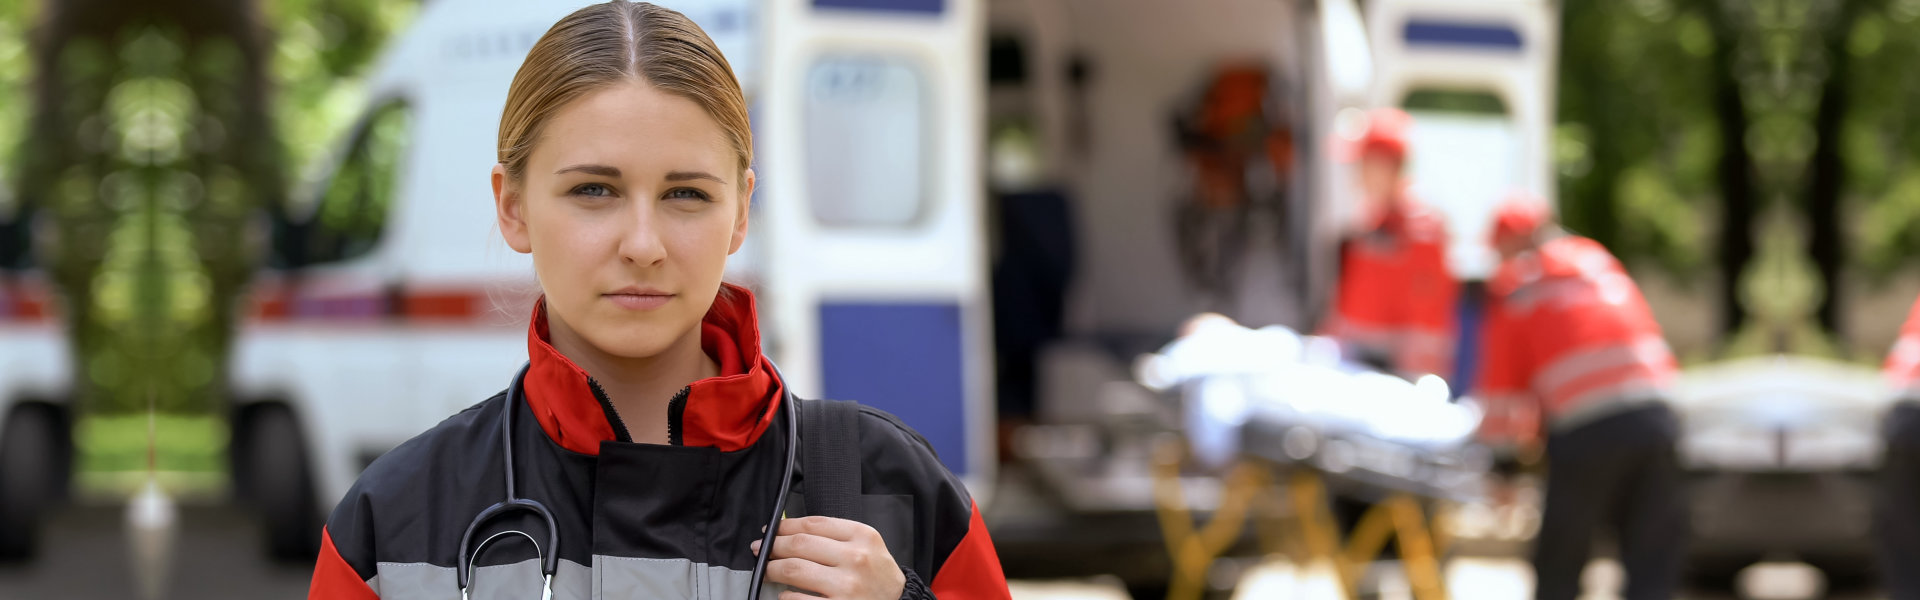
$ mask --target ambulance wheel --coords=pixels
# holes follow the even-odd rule
[[[1727,594],[1738,592],[1739,574],[1750,564],[1746,562],[1718,561],[1703,565],[1699,564],[1690,565],[1686,574],[1686,588],[1693,591]]]
[[[251,412],[244,438],[243,458],[234,462],[249,472],[237,480],[246,482],[248,489],[244,495],[256,508],[263,521],[268,553],[273,559],[290,562],[311,561],[317,554],[322,524],[315,501],[315,488],[305,440],[297,419],[291,411],[282,406],[267,406]]]
[[[4,428],[0,430],[0,561],[21,561],[31,558],[37,548],[40,519],[63,494],[62,488],[68,477],[59,472],[65,461],[60,441],[69,437],[58,431],[62,422],[58,410],[43,404],[18,404],[6,418]]]
[[[1878,584],[1878,577],[1870,560],[1808,560],[1810,564],[1821,571],[1825,583],[1824,592],[1830,596],[1854,594],[1864,594],[1873,590]]]

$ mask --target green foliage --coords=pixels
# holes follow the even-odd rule
[[[31,68],[27,33],[38,3],[30,2],[0,2],[0,221],[8,221],[18,209],[10,174],[16,169],[15,158],[22,144],[29,118],[30,88],[28,84]]]
[[[0,227],[18,211],[13,198],[33,198],[54,235],[43,265],[65,297],[80,399],[95,414],[138,413],[151,405],[173,413],[205,412],[221,406],[225,363],[245,284],[259,264],[257,222],[262,210],[277,214],[289,187],[283,174],[319,160],[360,104],[357,82],[384,44],[417,11],[417,3],[368,0],[278,0],[258,3],[260,23],[229,19],[225,29],[207,27],[251,0],[210,1],[197,16],[154,11],[139,3],[99,0],[86,8],[115,16],[105,20],[48,19],[62,28],[85,22],[88,30],[43,30],[49,44],[28,48],[26,33],[35,7],[78,11],[64,4],[0,3],[0,184]],[[48,52],[49,72],[35,73],[35,52]],[[260,46],[249,46],[253,27],[272,33]],[[33,105],[36,92],[58,99],[49,106]],[[44,137],[26,140],[30,125]],[[18,262],[0,255],[0,265]]]
[[[79,451],[77,469],[84,472],[143,471],[148,468],[150,457],[158,471],[224,471],[228,438],[226,423],[217,417],[201,414],[155,414],[150,425],[148,414],[138,414],[89,416],[77,421],[74,441]]]
[[[1920,122],[1913,107],[1920,106],[1920,80],[1905,75],[1920,58],[1920,0],[1891,1],[1862,16],[1847,34],[1847,55],[1857,72],[1885,75],[1853,77],[1849,82],[1850,103],[1842,141],[1847,170],[1857,270],[1877,282],[1912,264],[1912,257],[1920,255]]]
[[[1719,156],[1718,126],[1713,116],[1713,80],[1709,55],[1713,49],[1713,29],[1705,12],[1690,3],[1656,0],[1617,2],[1602,0],[1570,0],[1564,5],[1554,157],[1560,177],[1559,196],[1564,224],[1607,245],[1628,261],[1655,263],[1674,275],[1689,277],[1700,272],[1707,254],[1709,224],[1700,218],[1715,197],[1714,167]]]
[[[288,163],[307,180],[316,177],[328,149],[338,142],[366,100],[360,82],[387,41],[398,34],[419,9],[416,2],[381,0],[276,0],[263,7],[277,36],[271,66],[277,93],[274,115]]]

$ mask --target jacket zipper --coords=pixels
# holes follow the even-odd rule
[[[686,405],[691,387],[687,386],[676,393],[670,401],[668,408],[668,445],[683,446],[682,431],[682,423]]]
[[[588,383],[593,394],[600,405],[608,421],[613,427],[617,441],[631,443],[632,439],[626,426],[601,386],[597,381],[588,376]]]

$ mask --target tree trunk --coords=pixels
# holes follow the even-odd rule
[[[1714,42],[1711,61],[1716,90],[1714,100],[1722,152],[1716,172],[1722,204],[1718,249],[1720,284],[1721,334],[1729,337],[1747,322],[1747,313],[1740,296],[1741,275],[1754,256],[1754,241],[1751,225],[1757,213],[1758,201],[1752,176],[1753,160],[1745,140],[1748,129],[1748,117],[1734,66],[1740,32],[1718,0],[1705,0],[1702,4],[1714,29]]]
[[[1845,248],[1841,206],[1845,174],[1840,145],[1848,98],[1849,57],[1846,42],[1860,8],[1858,0],[1845,0],[1823,40],[1828,69],[1814,123],[1816,140],[1809,167],[1810,177],[1805,195],[1805,206],[1809,229],[1807,252],[1817,269],[1824,293],[1817,309],[1818,324],[1833,336],[1837,347],[1844,353],[1847,347],[1844,334],[1842,274],[1845,262]]]

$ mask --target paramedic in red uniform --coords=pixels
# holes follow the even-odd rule
[[[796,439],[781,377],[761,349],[752,294],[721,281],[728,258],[745,241],[754,179],[748,109],[736,76],[711,39],[685,15],[650,4],[616,0],[579,9],[552,27],[532,47],[509,87],[491,176],[498,227],[510,248],[531,255],[543,296],[529,306],[528,365],[512,385],[375,460],[347,493],[326,523],[309,596],[328,599],[466,598],[469,581],[455,567],[472,559],[471,598],[539,597],[546,586],[560,599],[636,598],[735,599],[761,588],[766,599],[1006,599],[1009,594],[995,550],[969,493],[918,434],[885,412],[862,407],[823,432],[801,428]],[[850,474],[858,486],[842,498],[863,507],[861,521],[819,515],[842,505],[774,507],[791,481],[810,498]],[[488,506],[515,497],[543,503],[553,519],[517,511],[489,521]],[[846,449],[847,455],[790,458],[788,441]],[[764,586],[753,585],[760,555],[768,555]],[[770,547],[762,547],[762,526],[777,520]],[[479,373],[507,383],[513,373]],[[558,557],[550,575],[541,557]]]
[[[1358,232],[1348,236],[1341,244],[1339,278],[1333,313],[1322,331],[1350,348],[1348,354],[1405,376],[1451,373],[1457,286],[1447,267],[1445,226],[1442,217],[1410,196],[1404,174],[1408,155],[1409,115],[1397,109],[1380,109],[1370,114],[1365,132],[1341,146],[1343,160],[1355,163],[1361,198]]]
[[[1883,372],[1898,397],[1884,419],[1885,451],[1874,501],[1874,531],[1882,579],[1888,596],[1894,600],[1920,600],[1920,555],[1920,301],[1917,300],[1885,362]]]
[[[1498,210],[1492,240],[1503,261],[1489,287],[1489,300],[1476,393],[1488,409],[1481,433],[1488,442],[1498,444],[1544,444],[1548,470],[1542,522],[1533,557],[1539,600],[1571,600],[1580,595],[1580,577],[1589,560],[1596,530],[1612,524],[1627,577],[1625,596],[1628,600],[1672,598],[1678,581],[1686,524],[1676,449],[1677,422],[1665,399],[1676,370],[1675,361],[1641,293],[1614,257],[1595,241],[1566,233],[1550,224],[1544,201],[1518,197]]]

